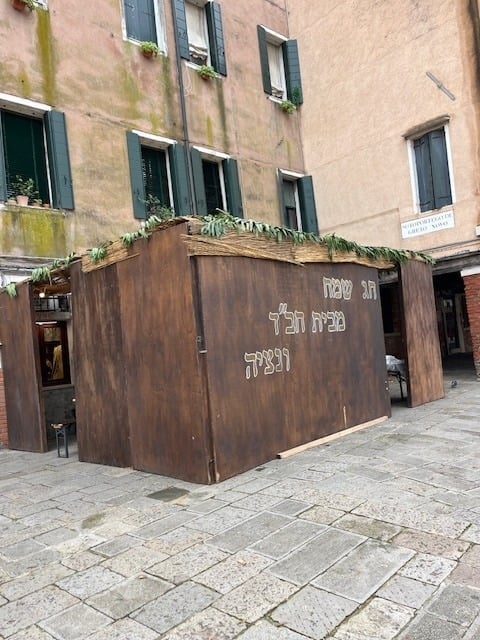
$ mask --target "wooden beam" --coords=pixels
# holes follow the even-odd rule
[[[283,459],[319,445],[324,444],[344,436],[366,428],[383,422],[388,419],[388,416],[382,416],[380,417],[366,422],[324,437],[304,444],[282,452],[277,454],[277,458]]]

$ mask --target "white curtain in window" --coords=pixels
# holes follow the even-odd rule
[[[205,15],[204,8],[187,2],[185,4],[189,46],[192,54],[196,54],[200,57],[206,56],[208,53],[208,44],[206,30]]]
[[[285,85],[284,78],[284,71],[282,51],[281,47],[275,44],[267,43],[268,60],[269,62],[270,78],[272,90],[272,94],[277,97],[283,97]]]

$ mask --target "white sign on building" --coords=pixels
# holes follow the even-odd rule
[[[449,228],[453,228],[455,224],[453,211],[448,211],[433,215],[408,221],[401,224],[401,231],[402,237],[403,239],[426,234]]]

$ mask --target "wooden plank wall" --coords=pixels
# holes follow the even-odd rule
[[[81,272],[81,263],[77,262],[71,267],[73,336],[77,430],[79,460],[116,466],[131,466],[128,413],[121,321],[119,310],[119,284],[116,264],[86,273]]]
[[[134,251],[139,252],[138,258],[117,263],[120,283],[120,310],[122,323],[132,458],[134,468],[202,483],[211,482],[210,461],[212,457],[208,423],[208,399],[202,376],[201,347],[197,341],[195,287],[192,278],[192,265],[180,237],[188,229],[184,223],[151,235],[149,241],[139,240],[134,246]]]
[[[413,407],[444,397],[443,374],[439,341],[431,266],[419,261],[411,261],[399,268],[401,288],[404,338],[407,352],[408,388],[408,406]]]
[[[8,428],[8,440],[9,448],[27,451],[40,452],[47,452],[47,442],[43,398],[41,391],[41,379],[38,344],[34,321],[32,293],[30,283],[17,284],[17,297],[11,299],[6,292],[0,293],[0,342],[2,342],[2,357],[5,387],[5,393]]]
[[[198,257],[198,266],[201,295],[217,478],[222,480],[275,457],[279,452],[382,416],[390,415],[390,401],[387,389],[384,345],[377,273],[375,269],[349,264],[311,264],[301,267],[278,262],[242,258]]]

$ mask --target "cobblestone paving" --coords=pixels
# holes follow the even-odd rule
[[[480,636],[480,385],[471,375],[451,388],[446,379],[446,398],[412,410],[395,401],[391,420],[282,460],[276,460],[215,486],[200,486],[136,471],[77,462],[75,450],[69,459],[58,458],[55,451],[41,455],[0,449],[0,638],[11,640],[224,640],[239,638],[243,640],[478,640]]]

